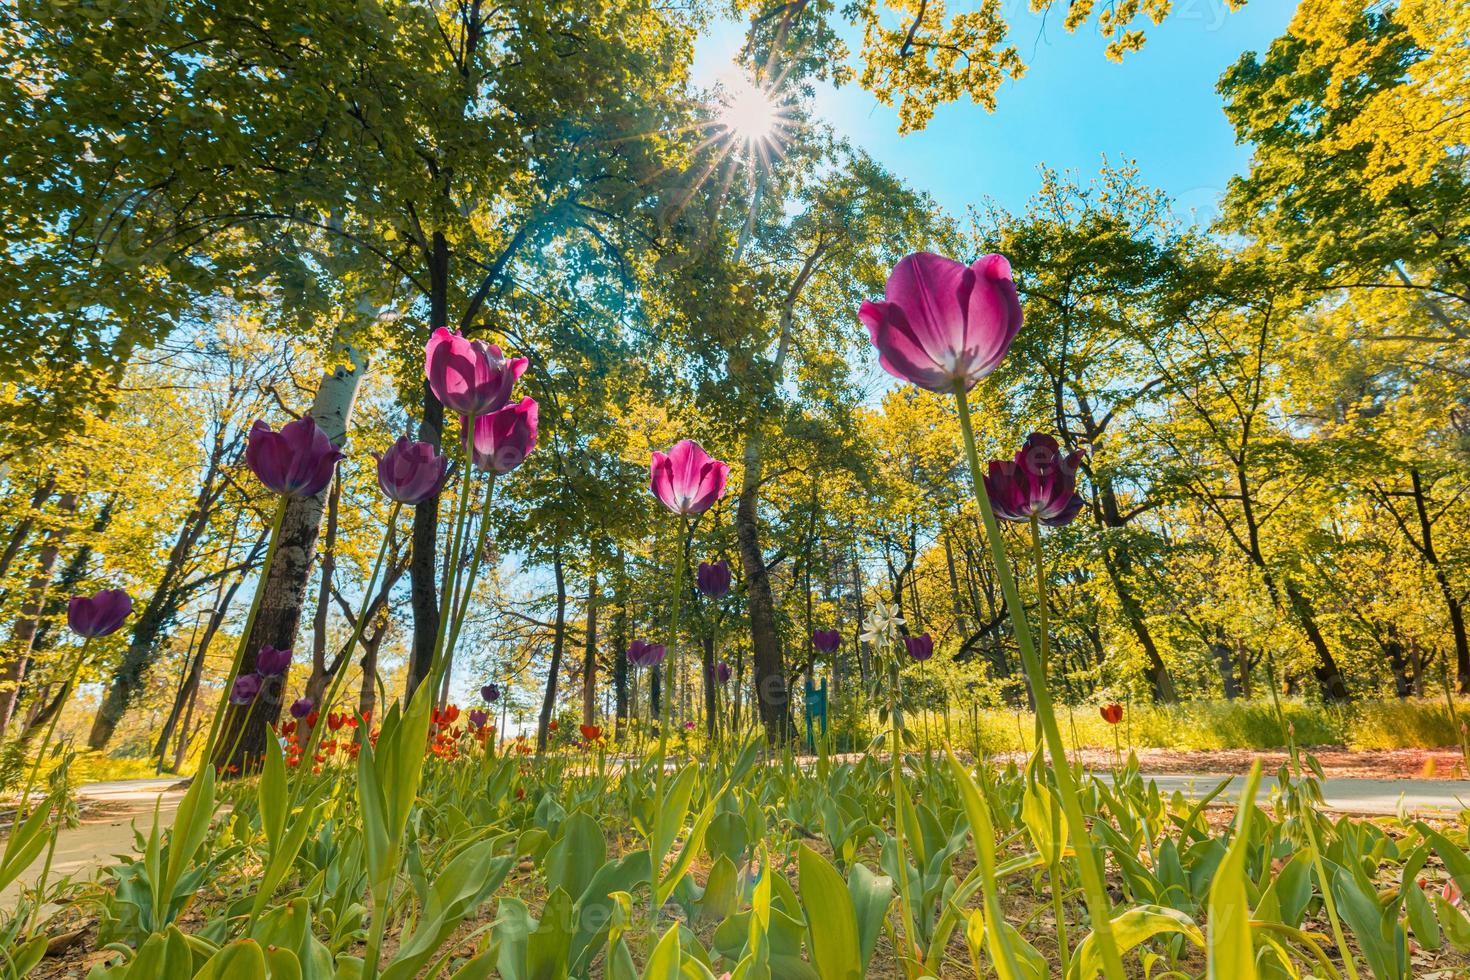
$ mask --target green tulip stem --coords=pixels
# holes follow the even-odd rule
[[[389,513],[385,530],[375,562],[360,603],[353,630],[339,657],[339,666],[321,706],[315,706],[318,711],[318,723],[312,726],[302,757],[306,761],[313,758],[321,737],[327,714],[339,695],[349,670],[351,654],[365,631],[367,616],[402,504],[395,501]],[[298,772],[296,781],[299,786],[304,780]],[[302,769],[309,768],[303,764]]]
[[[291,498],[281,494],[271,522],[267,550],[259,573],[251,606],[247,615],[231,667],[225,679],[224,690],[227,698],[239,673],[264,594],[278,544],[286,510]],[[231,707],[227,702],[220,710],[215,712],[208,738],[201,756],[200,767],[211,764],[212,754],[225,718]]]
[[[670,632],[664,663],[667,667],[665,677],[672,682],[677,656],[683,584],[684,556],[684,543],[688,530],[688,517],[681,514],[679,520],[679,532],[675,544],[674,590]],[[668,743],[668,732],[671,720],[672,683],[664,683],[661,693],[659,742],[656,757],[655,794],[654,823],[663,811],[666,778],[665,771]],[[650,899],[651,926],[656,929],[658,920],[657,895],[657,882],[665,854],[655,852],[652,857],[652,892]],[[655,841],[657,837],[656,827],[653,832]]]
[[[901,672],[896,657],[892,669],[893,679],[890,709],[891,739],[891,785],[894,809],[896,862],[902,919],[906,944],[909,948],[901,952],[922,963],[924,954],[918,949],[917,933],[914,926],[907,867],[902,795],[905,791],[902,772],[903,758],[899,704],[901,697],[899,689]]]
[[[484,501],[480,518],[480,526],[474,551],[470,559],[468,570],[459,598],[446,647],[446,663],[452,658],[468,607],[473,588],[487,543],[490,523],[490,512],[496,475],[493,470],[488,475]]]
[[[1047,597],[1045,566],[1037,515],[1033,513],[1030,519],[1031,542],[1037,595],[1039,646],[1038,655],[1044,684],[1048,682],[1050,667],[1049,612]],[[1038,712],[1036,721],[1035,736],[1038,743],[1042,742],[1042,734],[1040,726],[1040,716]]]
[[[76,683],[92,638],[86,636],[80,646],[69,673],[65,686],[58,697],[58,708],[53,712],[39,747],[22,794],[17,814],[12,823],[12,827],[19,828],[21,821],[27,816],[30,795],[37,781],[40,769],[55,732],[66,699]]]
[[[1125,980],[1126,976],[1113,932],[1111,918],[1111,905],[1107,896],[1102,869],[1081,807],[1075,775],[1070,766],[1045,680],[1043,665],[1038,658],[1030,627],[1008,559],[998,523],[984,488],[965,387],[958,383],[954,389],[958,413],[975,495],[985,528],[992,559],[1012,623],[1040,725],[1052,760],[1055,777],[1069,825],[1073,830],[1076,854],[1091,922],[1101,956],[1104,975],[1111,980]]]
[[[473,416],[466,420],[467,431],[472,435],[464,441],[462,464],[463,469],[453,531],[450,539],[451,545],[445,556],[445,566],[441,581],[439,619],[429,671],[420,686],[429,686],[433,692],[428,696],[436,699],[439,682],[447,659],[444,655],[449,624],[454,607],[453,599],[457,586],[460,550],[463,543],[470,493],[470,484],[475,468],[473,464]]]

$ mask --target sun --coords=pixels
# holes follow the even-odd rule
[[[732,76],[724,81],[717,121],[730,138],[743,142],[749,147],[763,148],[779,144],[788,120],[786,114],[778,103],[775,90],[766,88],[742,74]]]

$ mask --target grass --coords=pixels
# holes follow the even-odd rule
[[[1103,720],[1096,705],[1057,705],[1058,718],[1068,747],[1112,749],[1116,738],[1126,747],[1196,751],[1226,749],[1281,749],[1288,741],[1270,700],[1190,702],[1173,706],[1125,705],[1124,721],[1114,728]],[[1341,746],[1358,751],[1410,748],[1458,748],[1459,736],[1446,703],[1441,699],[1364,700],[1340,707],[1299,699],[1282,699],[1282,711],[1298,746]],[[973,747],[977,728],[981,746],[989,753],[1033,749],[1034,718],[1030,711],[987,708],[976,711],[952,710],[948,719],[949,739],[958,747]],[[946,719],[938,712],[929,714],[928,726],[934,738],[944,738]],[[877,717],[864,718],[863,732],[879,732]],[[917,716],[909,724],[920,729],[924,720]],[[860,747],[863,737],[846,740]],[[1456,705],[1462,718],[1467,706]]]

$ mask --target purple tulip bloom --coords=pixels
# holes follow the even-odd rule
[[[1056,440],[1051,436],[1033,433],[1012,460],[991,460],[984,482],[987,496],[997,517],[1016,522],[1029,522],[1034,515],[1042,524],[1055,527],[1070,523],[1081,510],[1084,501],[1076,491],[1076,476],[1084,453],[1080,450],[1063,455]]]
[[[315,705],[312,699],[304,697],[293,702],[289,709],[291,716],[298,720],[306,718],[312,711]]]
[[[715,668],[715,676],[717,681],[722,685],[728,683],[732,675],[731,667],[724,660],[718,662]]]
[[[235,681],[232,687],[229,700],[233,704],[242,706],[250,704],[259,694],[261,687],[261,676],[253,673],[239,676]]]
[[[627,657],[630,663],[640,667],[651,667],[659,665],[664,659],[666,655],[666,649],[664,645],[651,643],[641,640],[634,640],[630,645],[627,651]]]
[[[904,636],[904,642],[908,653],[911,658],[921,662],[930,658],[933,653],[933,640],[927,632],[914,636]]]
[[[831,654],[841,647],[841,634],[835,630],[816,630],[812,635],[812,644],[817,651],[826,654]]]
[[[706,597],[718,599],[729,593],[731,585],[731,572],[728,561],[722,559],[713,563],[701,562],[698,567],[696,575],[698,588]]]
[[[483,700],[488,703],[495,703],[500,698],[500,690],[497,684],[493,683],[489,683],[481,687],[480,692]]]
[[[468,719],[471,726],[476,729],[483,728],[488,720],[488,715],[485,711],[478,709],[471,709],[468,713]]]
[[[506,359],[498,346],[479,341],[469,341],[456,332],[441,327],[434,332],[425,347],[425,371],[431,391],[446,408],[462,416],[473,417],[488,415],[507,405],[514,382],[526,371],[526,358]]]
[[[75,596],[70,599],[68,605],[68,626],[74,633],[85,638],[102,637],[117,631],[132,611],[132,600],[124,590],[101,590],[91,597]]]
[[[285,674],[291,662],[293,652],[289,649],[278,649],[266,644],[256,655],[256,671],[263,676],[276,676]]]
[[[1008,261],[1001,255],[987,255],[970,265],[923,251],[906,256],[897,263],[887,281],[884,301],[864,301],[858,314],[879,353],[881,366],[894,376],[932,391],[951,394],[959,387],[967,391],[999,365],[1022,324],[1022,312]]]
[[[655,496],[671,511],[685,515],[702,513],[725,493],[729,470],[728,465],[709,456],[698,443],[691,440],[681,440],[666,453],[652,452],[650,487]]]
[[[374,454],[377,461],[377,479],[381,490],[390,499],[402,504],[413,506],[434,496],[441,488],[448,466],[447,456],[436,453],[434,447],[427,443],[413,441],[401,436],[384,454]]]
[[[519,403],[501,408],[495,412],[475,418],[472,450],[474,465],[484,472],[506,473],[518,467],[536,446],[539,411],[537,401],[525,396]]]
[[[256,421],[249,432],[246,453],[247,464],[265,486],[277,494],[303,498],[315,496],[330,483],[336,463],[345,457],[310,416],[283,425],[279,432],[275,432],[263,421]]]

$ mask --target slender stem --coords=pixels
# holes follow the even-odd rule
[[[382,541],[359,607],[353,631],[339,657],[341,663],[322,704],[318,707],[318,724],[312,726],[303,755],[304,760],[312,759],[321,736],[327,714],[339,695],[350,665],[349,660],[352,652],[365,630],[369,610],[398,516],[402,505],[395,501],[390,511]],[[297,773],[298,784],[305,780]]]
[[[370,980],[376,980],[378,975],[377,966],[384,935],[391,908],[391,897],[399,863],[401,859],[401,842],[395,841],[390,849],[386,867],[392,869],[387,881],[372,889],[374,898],[373,919],[369,941],[366,948],[363,968],[361,976]],[[382,904],[380,908],[376,897],[381,889],[383,896]]]
[[[452,657],[464,619],[466,615],[472,591],[488,538],[490,512],[495,482],[496,474],[493,470],[488,476],[479,529],[475,547],[460,595],[451,630],[446,646],[447,650],[446,658]]]
[[[267,585],[268,579],[279,542],[281,528],[290,498],[282,494],[279,498],[272,520],[267,551],[258,578],[255,591],[230,670],[225,679],[224,689],[228,694],[239,673]],[[211,764],[213,751],[225,717],[230,712],[228,703],[215,713],[208,738],[201,756],[200,766]]]
[[[1038,716],[1053,764],[1055,777],[1069,824],[1074,829],[1075,848],[1089,913],[1101,956],[1104,974],[1112,980],[1124,980],[1126,976],[1112,929],[1110,901],[1107,896],[1102,870],[1081,806],[1075,776],[1070,767],[1027,619],[1005,550],[999,527],[984,488],[965,388],[958,384],[954,392],[975,496],[985,527],[993,563],[1011,619]]]
[[[1045,567],[1040,535],[1038,517],[1033,513],[1030,519],[1030,525],[1035,581],[1038,600],[1039,659],[1044,683],[1048,682],[1050,667],[1049,614],[1047,598]],[[1036,738],[1038,743],[1042,740],[1039,711],[1036,718]]]
[[[911,905],[904,828],[904,812],[901,800],[904,789],[902,775],[903,758],[900,714],[898,708],[899,699],[900,674],[896,658],[892,670],[893,680],[890,713],[892,747],[891,752],[891,789],[894,807],[896,862],[899,879],[898,883],[900,895],[901,913],[906,944],[909,948],[903,952],[920,962],[924,960],[918,946]]]
[[[1070,956],[1069,943],[1065,918],[1065,909],[1062,892],[1063,886],[1061,860],[1059,855],[1049,869],[1049,874],[1052,896],[1053,911],[1056,922],[1056,940],[1058,945],[1059,975],[1064,977],[1068,975]],[[1060,851],[1061,841],[1057,843]]]
[[[1338,949],[1343,958],[1345,968],[1351,980],[1357,980],[1358,975],[1354,958],[1347,944],[1316,834],[1315,817],[1310,808],[1302,803],[1300,817],[1306,834],[1315,872],[1322,889],[1323,901]],[[1286,737],[1296,779],[1300,781],[1303,775],[1299,754],[1294,735],[1286,718],[1280,700],[1274,658],[1267,654],[1268,678],[1273,703],[1282,733]]]
[[[445,557],[446,563],[442,583],[438,626],[428,674],[420,686],[431,687],[430,699],[437,699],[437,690],[446,659],[443,655],[452,613],[454,609],[453,599],[457,583],[460,551],[468,508],[470,482],[475,469],[473,465],[473,442],[471,437],[463,440],[462,475],[453,533],[451,537],[452,547]],[[474,418],[470,417],[466,420],[467,432],[473,433]]]
[[[49,722],[23,790],[17,815],[13,823],[13,827],[19,827],[21,820],[29,813],[28,806],[30,795],[37,781],[40,769],[55,732],[66,699],[74,687],[92,639],[88,637],[83,640],[74,660],[65,685],[59,697],[58,705]]]
[[[683,584],[684,544],[688,523],[687,515],[680,514],[679,533],[676,539],[673,602],[670,631],[664,663],[668,667],[664,672],[665,678],[671,680],[677,659]],[[672,684],[665,682],[661,694],[659,740],[656,758],[657,768],[655,779],[655,815],[662,812],[665,795],[665,767],[668,743],[668,731],[671,720]],[[657,927],[657,880],[661,872],[663,853],[654,853],[652,862],[653,892],[650,897],[650,909],[653,927]]]

